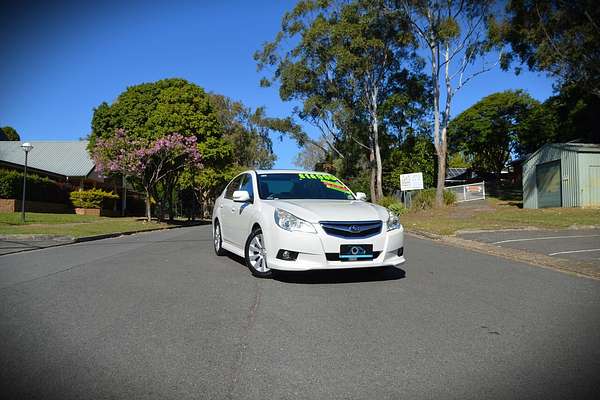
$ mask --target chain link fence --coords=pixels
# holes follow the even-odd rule
[[[456,202],[463,202],[477,200],[481,200],[485,199],[485,182],[478,183],[473,183],[469,184],[446,187],[445,189],[456,194]]]

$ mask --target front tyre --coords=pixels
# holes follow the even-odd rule
[[[216,220],[214,225],[213,232],[213,236],[214,248],[215,252],[218,256],[222,256],[226,254],[226,251],[223,249],[222,244],[222,234],[219,222],[220,221]]]
[[[266,253],[266,249],[262,229],[258,228],[253,230],[246,243],[245,250],[245,254],[246,264],[254,276],[262,278],[269,278],[273,276],[273,271],[267,266]]]

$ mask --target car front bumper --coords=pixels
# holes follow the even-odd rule
[[[404,247],[404,235],[402,227],[388,232],[384,231],[377,235],[371,237],[359,239],[349,239],[332,236],[324,232],[320,227],[316,227],[318,234],[294,232],[289,232],[277,227],[275,233],[266,237],[267,253],[267,263],[270,269],[292,271],[302,271],[322,269],[344,269],[392,266],[399,266],[405,262],[404,254],[398,256],[398,250]],[[378,256],[372,260],[356,261],[333,261],[327,259],[326,253],[339,254],[340,246],[345,244],[373,244],[373,252],[379,252]],[[299,252],[296,261],[288,261],[277,258],[278,250],[285,250]]]

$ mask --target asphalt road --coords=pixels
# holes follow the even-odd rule
[[[600,282],[517,263],[409,237],[406,244],[407,263],[402,270],[391,268],[379,274],[367,270],[283,275],[275,280],[255,280],[237,259],[213,255],[208,226],[143,234],[2,256],[0,260],[0,391],[3,399],[201,399],[556,399],[597,398],[600,388]]]
[[[507,231],[496,231],[461,234],[460,237],[492,244],[502,247],[512,248],[526,250],[551,256],[553,257],[582,260],[596,262],[600,261],[600,229],[579,229],[575,230],[529,230]]]

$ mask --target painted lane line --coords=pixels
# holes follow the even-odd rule
[[[591,252],[600,251],[600,248],[596,249],[590,249],[578,250],[568,251],[558,252],[547,254],[550,256],[562,254],[578,253],[587,252]]]
[[[564,236],[546,237],[532,238],[514,239],[504,240],[491,243],[492,244],[499,244],[513,242],[529,241],[542,240],[564,239],[571,238],[579,238],[596,237],[600,237],[600,235],[573,235],[569,236]]]

